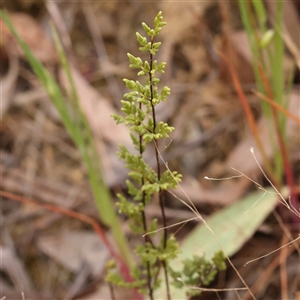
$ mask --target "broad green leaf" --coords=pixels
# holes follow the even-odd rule
[[[218,243],[221,245],[222,249],[227,256],[231,256],[237,252],[251,237],[262,223],[275,207],[278,202],[278,196],[270,189],[263,197],[264,191],[258,191],[254,192],[230,206],[211,216],[206,222],[214,233],[214,237],[205,224],[201,222],[185,239],[180,246],[181,252],[175,260],[171,262],[172,268],[176,271],[182,269],[181,261],[195,254],[200,255],[205,254],[205,259],[212,259],[215,253],[220,250]],[[186,288],[178,289],[171,285],[172,299],[185,299]],[[166,295],[165,286],[163,283],[161,289],[158,291],[157,296]]]

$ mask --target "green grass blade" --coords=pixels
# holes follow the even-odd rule
[[[259,44],[257,39],[255,36],[255,31],[256,29],[252,27],[251,21],[250,18],[250,13],[251,13],[248,9],[247,5],[248,5],[252,4],[248,1],[243,0],[239,0],[239,5],[241,13],[242,21],[247,34],[252,54],[252,63],[253,69],[258,91],[259,91],[264,94],[265,94],[264,88],[259,72],[258,65],[260,54]]]
[[[281,36],[282,28],[282,18],[283,13],[282,0],[277,0],[275,23],[274,47],[274,55],[271,68],[272,68],[273,81],[272,82],[272,88],[274,95],[275,101],[281,105],[283,104],[284,84],[283,62],[284,54],[284,44],[283,40]]]
[[[53,30],[54,34],[55,44],[59,55],[60,61],[67,75],[71,86],[72,92],[70,97],[73,101],[71,105],[67,105],[66,100],[59,86],[44,66],[38,61],[24,41],[19,36],[10,20],[8,13],[1,10],[1,17],[8,26],[20,45],[24,52],[26,57],[34,72],[40,80],[58,111],[64,126],[70,135],[74,143],[79,150],[86,165],[91,186],[98,210],[102,220],[112,231],[114,237],[119,249],[120,254],[130,267],[132,264],[132,259],[126,239],[122,231],[120,222],[115,212],[114,205],[107,187],[104,180],[100,166],[99,159],[94,142],[93,136],[85,116],[82,112],[79,103],[79,98],[74,83],[69,65],[56,31]]]
[[[283,100],[284,96],[284,73],[283,69],[284,47],[284,43],[282,37],[281,38],[283,13],[282,0],[277,0],[275,20],[274,51],[274,54],[272,58],[271,68],[272,78],[271,85],[272,83],[272,89],[274,100],[281,105],[285,105]],[[283,161],[282,154],[278,149],[275,154],[275,163],[276,177],[279,178],[283,172]],[[285,140],[285,129],[286,117],[283,115],[279,115],[280,136]]]

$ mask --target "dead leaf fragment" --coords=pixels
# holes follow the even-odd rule
[[[92,232],[84,231],[64,231],[55,235],[41,236],[38,240],[37,245],[40,250],[61,264],[66,268],[75,273],[78,273],[84,265],[87,265],[91,271],[91,274],[95,277],[102,273],[106,262],[109,256],[109,253],[105,246],[100,240],[98,235]]]
[[[243,31],[239,31],[229,34],[231,36],[225,35],[222,41],[220,51],[227,57],[228,57],[232,64],[242,83],[249,83],[254,82],[254,74],[252,66],[252,56],[247,37],[246,33]],[[231,76],[227,66],[223,60],[220,60],[219,66],[221,78],[227,82],[231,82]]]
[[[26,14],[22,13],[10,13],[9,16],[13,25],[20,36],[29,47],[38,60],[44,63],[52,63],[57,61],[56,53],[53,45],[46,37],[40,26],[33,18]],[[8,53],[24,58],[24,54],[15,38],[13,36],[9,29],[2,19],[0,19],[1,35],[0,45],[4,46]]]

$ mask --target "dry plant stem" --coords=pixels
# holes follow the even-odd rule
[[[268,266],[260,275],[252,286],[252,289],[253,293],[258,294],[262,292],[266,287],[266,286],[270,280],[272,274],[279,265],[280,263],[280,258],[281,257],[277,256],[275,258]],[[288,256],[296,250],[292,247],[286,247],[287,251],[286,256]],[[241,299],[244,300],[249,300],[250,298],[248,294],[247,294]],[[299,245],[299,240],[297,242]]]
[[[0,191],[0,196],[5,197],[12,200],[17,201],[24,203],[31,204],[44,208],[50,211],[68,216],[74,218],[91,225],[95,231],[100,237],[114,258],[118,263],[120,267],[121,271],[124,276],[128,281],[132,281],[132,278],[128,269],[126,265],[115,251],[112,246],[110,242],[107,238],[105,233],[97,222],[97,221],[92,218],[74,211],[57,206],[49,204],[44,203],[40,203],[31,199],[1,190]]]
[[[151,275],[150,264],[148,261],[146,265],[147,271],[147,276],[148,294],[150,299],[153,300],[153,295],[152,280]],[[148,233],[148,229],[146,219],[145,210],[141,210],[142,218],[144,233]],[[139,147],[140,145],[139,151],[142,158],[143,151],[142,146],[143,146],[142,135],[139,135]],[[147,235],[148,236],[144,236],[145,243],[149,242],[153,247],[153,244],[150,237]],[[145,202],[145,194],[143,191],[142,202],[145,208],[146,203]],[[142,180],[142,187],[145,183],[145,181],[143,177]],[[139,109],[142,109],[142,105],[140,102],[139,107]]]
[[[106,71],[104,68],[105,63],[110,61],[109,60],[101,32],[101,30],[98,25],[97,19],[94,11],[91,3],[82,3],[82,9],[86,19],[87,24],[89,28],[91,34],[95,49],[96,50],[101,69],[103,70],[103,74],[106,81],[108,85],[110,91],[115,101],[118,101],[118,99],[121,99],[121,91],[116,79],[112,73]]]
[[[152,111],[153,123],[153,133],[155,132],[156,124],[156,118],[155,109],[153,103],[153,91],[152,72],[151,74],[153,67],[153,56],[150,52],[150,59],[149,63],[150,69],[148,74],[149,74],[150,97]],[[164,207],[164,200],[162,191],[160,189],[159,194],[159,202],[162,215],[163,225],[164,229],[163,242],[164,248],[166,248],[168,235],[165,212]],[[165,281],[167,292],[167,299],[169,300],[171,299],[170,295],[170,291],[167,266],[165,261],[162,261],[162,263],[164,271]],[[159,182],[161,178],[161,173],[159,157],[157,140],[154,140],[155,148],[155,152],[157,167],[157,176]],[[153,37],[151,40],[151,47],[152,49],[153,41]]]
[[[243,291],[248,289],[246,288],[222,288],[224,289],[220,288],[221,289],[209,288],[193,287],[188,287],[191,289],[195,290],[199,290],[209,292],[214,292],[231,291]]]
[[[74,53],[71,39],[65,22],[60,10],[57,5],[56,1],[51,1],[47,0],[46,2],[46,6],[49,13],[58,30],[61,37],[62,41],[64,47],[69,60],[71,61],[73,65],[78,66],[78,64],[76,60],[76,57]]]
[[[238,300],[241,300],[240,295],[239,297],[238,291],[235,290],[235,294],[236,294]]]
[[[299,235],[299,237],[284,245],[266,254],[255,259],[253,259],[249,261],[245,264],[245,266],[248,265],[248,264],[261,259],[271,255],[272,254],[273,254],[278,251],[283,249],[284,248],[293,244],[294,244],[299,241],[300,237]]]
[[[284,224],[282,219],[278,213],[274,209],[273,214],[277,221],[283,232],[289,239],[289,241],[293,241],[294,239],[291,233],[285,224]],[[298,256],[300,257],[300,250],[299,243],[296,243],[294,244],[297,252],[298,252]]]
[[[216,295],[219,300],[222,300],[218,292],[215,292]]]
[[[148,261],[146,266],[147,270],[147,278],[148,294],[150,299],[152,300],[154,299],[153,296],[152,279],[151,276],[150,264]],[[146,220],[145,213],[144,211],[140,213],[142,213],[142,217],[144,226],[144,232],[147,232]],[[150,240],[147,235],[144,238],[146,244],[149,240]],[[144,200],[143,203],[145,202]]]
[[[280,270],[281,288],[281,299],[288,299],[288,286],[287,273],[286,264],[287,252],[287,248],[285,247],[281,249],[280,254]],[[281,244],[283,245],[287,243],[288,239],[289,238],[285,235],[284,234],[282,240]]]
[[[114,292],[114,288],[112,284],[108,283],[110,294],[111,300],[116,300]]]
[[[287,182],[290,188],[291,200],[291,204],[298,212],[298,207],[297,198],[294,189],[295,184],[291,166],[289,162],[288,156],[285,143],[284,143],[281,132],[279,123],[279,119],[277,111],[273,106],[271,106],[273,117],[274,117],[275,129],[278,141],[280,151],[282,156],[284,167],[285,174]],[[273,97],[272,92],[265,74],[261,68],[259,66],[259,71],[264,87],[267,92],[269,98],[273,100]],[[295,223],[299,225],[299,219],[296,215],[292,214],[292,218]]]

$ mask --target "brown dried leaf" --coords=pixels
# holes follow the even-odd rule
[[[211,3],[210,1],[204,1],[188,2],[184,4],[181,2],[168,2],[162,1],[160,4],[160,8],[164,13],[164,19],[168,21],[168,26],[166,26],[162,32],[163,36],[173,40],[176,42],[179,42],[187,38],[187,33],[193,33],[195,27],[200,23],[197,17],[202,16],[205,10]]]
[[[33,18],[26,14],[22,13],[10,13],[10,18],[16,30],[20,36],[25,42],[29,47],[35,56],[41,61],[45,63],[52,63],[57,61],[57,58],[55,50],[52,44],[46,37],[39,25]],[[24,54],[19,45],[6,25],[2,19],[0,19],[1,35],[0,45],[2,45],[6,48],[7,52],[24,58]]]
[[[239,78],[242,83],[249,83],[254,82],[254,75],[252,65],[252,57],[246,33],[242,31],[232,33],[229,37],[228,35],[224,35],[220,51],[227,57],[228,57],[237,74]],[[221,59],[219,65],[221,78],[226,81],[232,82],[230,73],[228,68],[224,61]]]
[[[99,276],[103,271],[106,261],[109,257],[109,253],[105,246],[100,239],[98,235],[92,232],[84,231],[64,231],[54,235],[42,236],[38,238],[37,244],[38,248],[44,253],[56,260],[66,268],[73,272],[78,273],[83,265],[88,265],[93,276]]]
[[[131,141],[126,126],[122,124],[118,125],[116,123],[111,116],[113,114],[118,113],[109,102],[108,100],[103,97],[100,93],[87,82],[75,68],[71,67],[71,71],[76,89],[79,96],[80,102],[82,109],[86,116],[90,124],[92,131],[98,136],[103,138],[110,143],[115,144],[122,144],[127,145],[131,143]],[[66,89],[70,89],[70,87],[65,72],[61,69],[59,73],[62,84]]]

